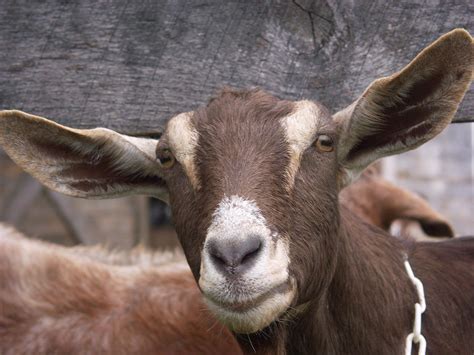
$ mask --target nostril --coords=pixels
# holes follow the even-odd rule
[[[217,254],[212,254],[211,252],[211,255],[213,259],[216,263],[224,266],[227,265],[227,264],[224,258],[223,258]]]
[[[244,256],[241,261],[241,264],[248,262],[258,255],[259,251],[259,249],[258,249]]]
[[[216,242],[211,242],[208,247],[208,251],[210,256],[211,256],[212,260],[218,264],[225,265],[227,264],[226,259],[220,252],[218,246]]]
[[[263,240],[262,236],[250,234],[243,238],[238,238],[231,240],[227,239],[214,239],[208,242],[207,248],[208,254],[211,260],[217,268],[226,273],[234,274],[243,271],[243,267],[250,267],[257,258],[263,247]]]
[[[256,239],[256,242],[249,245],[246,251],[242,257],[239,264],[243,264],[250,261],[256,257],[259,253],[262,247],[262,243],[260,239]]]

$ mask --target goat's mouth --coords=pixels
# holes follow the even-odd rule
[[[222,297],[218,298],[205,295],[205,299],[208,306],[218,319],[236,333],[254,333],[266,327],[287,310],[294,298],[295,291],[294,282],[290,279],[282,283],[255,297],[250,297],[237,300],[231,300]]]

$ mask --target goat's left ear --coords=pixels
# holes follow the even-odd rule
[[[339,126],[341,134],[338,149],[338,159],[343,170],[343,185],[347,184],[372,162],[379,158],[413,149],[431,139],[441,132],[452,120],[460,103],[472,80],[474,65],[474,41],[466,30],[456,29],[444,35],[425,49],[406,67],[394,75],[376,80],[366,90],[359,99],[345,109],[335,114],[334,118]]]

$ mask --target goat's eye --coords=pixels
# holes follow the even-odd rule
[[[170,168],[174,165],[175,161],[175,159],[173,155],[169,149],[164,149],[162,150],[157,152],[157,159],[162,168],[166,169]]]
[[[322,152],[329,152],[333,151],[334,148],[333,139],[329,136],[323,134],[319,136],[318,136],[314,144],[317,149]]]

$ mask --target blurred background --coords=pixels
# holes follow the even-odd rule
[[[79,128],[107,127],[129,135],[157,136],[171,116],[205,104],[218,89],[225,85],[242,88],[259,87],[283,98],[294,99],[307,98],[320,101],[334,111],[346,107],[376,78],[390,74],[404,66],[426,45],[453,28],[462,27],[473,33],[474,5],[471,1],[272,1],[200,1],[196,0],[144,1],[38,1],[0,0],[0,109],[18,109],[52,119],[62,124]],[[65,197],[44,188],[17,167],[0,150],[0,221],[6,221],[28,235],[68,245],[104,243],[113,248],[128,249],[140,243],[155,248],[171,248],[177,245],[169,209],[160,201],[141,196],[99,201],[89,201]],[[470,89],[453,123],[438,137],[415,151],[383,160],[383,173],[388,179],[421,195],[452,222],[457,235],[474,234],[474,123],[474,95]]]

